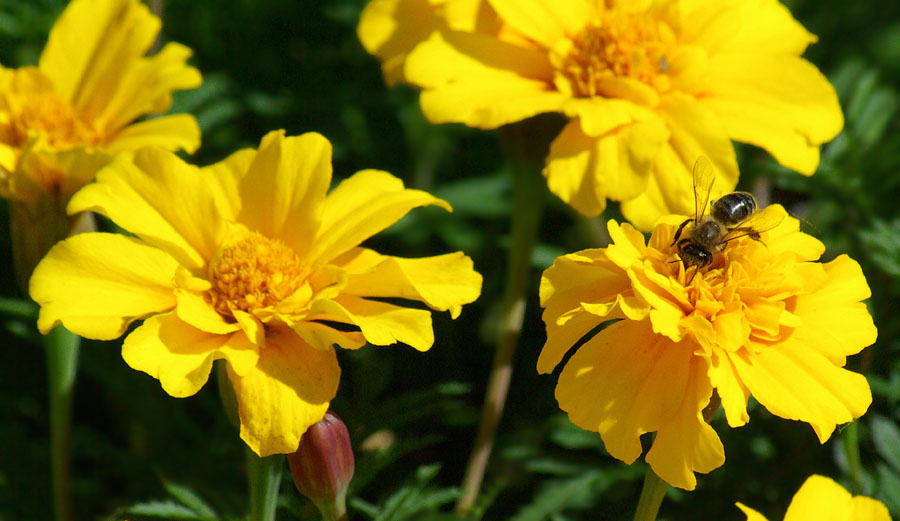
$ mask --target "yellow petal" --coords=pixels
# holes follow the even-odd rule
[[[803,53],[808,45],[816,41],[816,37],[805,30],[801,24],[794,20],[787,8],[778,1],[770,0],[753,0],[749,1],[727,1],[696,2],[684,12],[684,19],[691,21],[682,27],[682,37],[684,41],[698,44],[708,49],[718,52],[744,52],[772,54],[779,53],[798,55]]]
[[[137,59],[119,80],[115,91],[102,107],[102,111],[93,118],[95,127],[104,130],[107,135],[114,135],[121,129],[144,114],[158,114],[166,112],[172,104],[172,91],[196,88],[203,82],[200,73],[194,68],[187,66],[186,62],[192,53],[191,49],[176,43],[168,43],[154,57]]]
[[[851,497],[850,493],[840,485],[831,479],[821,475],[813,475],[808,478],[794,497],[785,516],[784,521],[800,521],[812,519],[840,519],[858,521],[890,521],[890,516],[886,507],[878,501],[862,496]]]
[[[382,62],[382,67],[386,82],[391,85],[403,80],[403,68],[407,54],[419,43],[425,40],[432,31],[443,25],[443,19],[437,15],[434,9],[427,0],[372,0],[363,9],[357,29],[357,34],[366,51],[378,57]]]
[[[747,410],[747,404],[750,394],[749,389],[744,385],[736,368],[727,354],[719,350],[711,350],[709,377],[721,400],[722,407],[725,412],[727,421],[730,427],[736,428],[745,425],[750,419]]]
[[[641,454],[640,434],[656,430],[670,421],[684,399],[690,373],[691,345],[686,342],[678,345],[664,337],[653,334],[648,321],[625,320],[613,324],[580,347],[571,358],[562,371],[556,391],[556,396],[560,406],[575,424],[585,429],[599,432],[609,453],[613,456],[629,464]]]
[[[291,329],[307,343],[317,349],[332,349],[335,344],[345,349],[358,349],[366,344],[366,340],[361,332],[351,331],[340,331],[319,322],[306,320],[290,324]]]
[[[707,473],[721,466],[725,462],[724,448],[715,431],[703,418],[702,412],[709,402],[712,391],[711,385],[706,373],[706,362],[702,358],[692,357],[690,361],[690,370],[685,388],[682,393],[683,399],[669,422],[659,428],[651,448],[646,457],[647,462],[658,476],[671,485],[688,490],[693,490],[696,485],[695,472]]]
[[[768,521],[763,515],[756,511],[740,503],[735,503],[738,507],[747,517],[746,521]]]
[[[176,288],[175,293],[177,300],[176,311],[179,319],[192,326],[205,332],[222,335],[232,333],[240,329],[239,325],[228,321],[211,306],[201,293]]]
[[[381,255],[371,250],[357,248],[335,260],[334,264],[344,268],[349,274],[343,294],[365,297],[395,297],[423,302],[431,308],[440,311],[450,310],[452,318],[457,318],[463,304],[474,302],[481,293],[482,276],[474,271],[472,260],[460,252],[432,257],[410,259]]]
[[[430,312],[424,310],[405,308],[381,302],[366,300],[358,297],[341,295],[337,300],[320,301],[314,304],[310,312],[311,318],[316,318],[317,314],[325,315],[329,319],[358,326],[367,340],[374,345],[390,345],[400,341],[420,351],[427,351],[434,344],[434,339]]]
[[[38,323],[39,329],[45,333],[60,323],[76,334],[89,338],[108,340],[121,336],[131,322],[151,314],[172,309],[176,304],[172,281],[179,264],[169,255],[138,240],[120,235],[101,233],[78,234],[56,244],[36,268],[30,282],[30,295],[41,307]]]
[[[210,334],[199,330],[183,322],[173,313],[166,313],[149,318],[125,339],[122,349],[123,360],[132,368],[146,373],[159,380],[164,390],[173,397],[186,397],[194,394],[206,383],[214,360],[218,358],[234,358],[240,366],[255,365],[258,354],[246,344],[232,344],[229,349],[223,349],[230,340],[229,336]],[[228,351],[228,356],[222,351]]]
[[[877,331],[865,304],[861,302],[871,295],[867,282],[858,263],[844,254],[830,262],[822,265],[828,275],[828,279],[824,286],[814,293],[798,296],[796,307],[792,312],[802,320],[802,326],[795,330],[792,338],[798,342],[807,345],[823,354],[836,365],[843,366],[847,355],[855,354],[876,341]]]
[[[819,160],[819,145],[835,137],[843,127],[843,117],[834,88],[814,65],[796,56],[741,53],[719,55],[711,61],[707,89],[708,95],[703,102],[718,115],[731,138],[767,149],[782,165],[808,175],[815,171]]]
[[[810,423],[822,443],[826,442],[837,424],[846,423],[864,414],[871,402],[871,392],[864,376],[843,369],[835,365],[812,346],[800,343],[792,337],[779,344],[761,347],[762,351],[748,358],[733,355],[729,356],[742,380],[756,399],[773,414],[788,419],[798,420]]]
[[[94,180],[99,171],[111,163],[115,157],[105,151],[96,150],[90,151],[85,147],[81,146],[59,150],[46,146],[40,139],[21,152],[16,169],[8,179],[12,198],[34,205],[47,198],[50,193],[59,201],[63,203],[84,186]]]
[[[119,158],[98,174],[96,183],[87,186],[73,197],[68,206],[68,212],[94,211],[108,217],[123,228],[139,236],[146,241],[168,252],[187,268],[197,270],[204,268],[207,260],[213,258],[225,233],[226,222],[231,213],[230,202],[225,190],[213,175],[207,175],[170,153],[157,149],[142,149],[135,155],[133,163],[126,158]]]
[[[565,37],[577,34],[591,19],[594,10],[589,2],[582,0],[489,0],[492,6],[503,20],[518,31],[547,48],[552,48],[556,42]]]
[[[149,146],[156,146],[170,151],[183,150],[192,154],[200,144],[200,130],[195,118],[186,114],[173,115],[148,119],[126,127],[116,134],[114,138],[104,149],[110,152],[132,151]]]
[[[449,204],[423,191],[405,188],[402,181],[386,172],[371,170],[363,170],[343,181],[326,198],[322,214],[322,220],[308,257],[312,263],[322,264],[357,246],[364,240],[393,224],[415,207],[435,205],[451,211]]]
[[[240,186],[243,203],[243,208],[239,217],[240,222],[270,238],[278,238],[290,246],[300,255],[308,251],[319,224],[322,203],[331,181],[331,145],[326,138],[314,132],[292,137],[284,137],[284,131],[272,131],[262,139],[258,152]]]
[[[54,25],[40,60],[40,69],[51,78],[59,93],[89,121],[102,112],[107,102],[114,97],[119,80],[150,47],[160,28],[160,20],[150,13],[149,9],[137,0],[77,0],[70,3]]]
[[[253,451],[262,457],[279,453],[288,453],[296,451],[302,434],[313,424],[322,418],[337,390],[340,376],[340,369],[333,349],[317,350],[308,345],[289,329],[276,329],[270,333],[266,348],[260,351],[259,361],[253,369],[242,377],[229,368],[228,374],[238,400],[241,425],[241,437]]]
[[[407,57],[405,72],[408,81],[426,88],[420,98],[423,111],[432,123],[461,122],[471,126],[488,129],[524,119],[542,113],[560,110],[567,97],[546,87],[552,76],[552,70],[545,54],[533,49],[522,48],[479,33],[434,33]]]

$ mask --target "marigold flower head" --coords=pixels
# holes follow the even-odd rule
[[[331,144],[314,132],[293,138],[274,131],[263,138],[258,150],[245,149],[214,165],[199,169],[160,149],[143,149],[130,158],[118,158],[69,201],[68,212],[94,211],[106,216],[136,237],[104,233],[81,233],[55,245],[34,271],[29,294],[41,307],[38,325],[44,334],[59,323],[74,333],[93,339],[113,339],[123,335],[134,320],[146,319],[124,340],[123,357],[131,367],[159,379],[164,390],[175,397],[194,395],[207,380],[214,359],[224,359],[238,402],[242,438],[259,456],[296,451],[301,435],[324,415],[337,389],[340,372],[333,345],[355,350],[368,342],[379,346],[402,342],[424,352],[434,343],[430,312],[385,302],[385,298],[414,300],[457,317],[462,305],[477,299],[482,279],[462,252],[416,259],[385,256],[358,245],[418,206],[435,205],[451,210],[446,202],[421,191],[406,189],[400,180],[383,171],[367,170],[355,174],[326,195],[331,179]]]
[[[199,72],[185,63],[192,53],[183,45],[168,42],[156,56],[144,57],[159,31],[161,22],[138,0],[72,0],[53,27],[37,67],[0,68],[0,196],[10,200],[16,267],[24,282],[37,262],[54,242],[66,236],[74,222],[66,218],[65,205],[72,194],[92,179],[118,153],[127,153],[149,145],[192,152],[199,145],[200,131],[194,118],[186,113],[135,122],[140,116],[167,112],[172,102],[172,91],[197,87],[202,82]]]
[[[494,128],[546,112],[562,113],[571,119],[552,144],[544,171],[550,190],[587,217],[602,213],[607,199],[620,200],[623,214],[641,230],[649,230],[659,216],[692,210],[691,167],[700,154],[712,159],[719,173],[716,190],[724,193],[734,188],[739,174],[732,139],[765,148],[782,164],[806,175],[814,173],[819,160],[819,145],[835,137],[844,124],[835,90],[813,65],[799,57],[814,39],[777,0],[707,0],[700,2],[673,0],[649,2],[574,0],[373,0],[364,12],[357,31],[366,49],[381,59],[389,82],[402,80],[422,88],[421,107],[432,123],[461,122],[477,128]]]
[[[716,390],[730,427],[738,427],[748,422],[747,403],[750,395],[776,416],[809,423],[823,444],[837,425],[861,416],[871,403],[871,392],[864,376],[843,369],[847,357],[875,342],[876,330],[863,301],[871,295],[859,265],[844,254],[827,263],[816,262],[825,249],[819,241],[799,231],[799,222],[775,204],[762,211],[780,214],[778,226],[761,234],[759,242],[747,236],[729,242],[708,267],[685,269],[672,242],[683,216],[662,217],[648,241],[629,224],[607,223],[612,242],[607,248],[587,250],[559,257],[543,275],[540,292],[548,338],[536,365],[541,374],[553,371],[573,345],[606,320],[619,319],[583,343],[562,368],[556,392],[557,401],[577,426],[600,433],[610,455],[631,464],[641,453],[640,435],[656,431],[657,435],[645,459],[659,476],[673,486],[692,490],[696,484],[695,472],[707,473],[724,463],[724,451],[718,436],[701,415]]]
[[[853,496],[839,484],[829,478],[819,475],[812,475],[805,481],[792,500],[784,517],[784,521],[803,521],[819,519],[827,519],[853,521],[890,521],[889,511],[883,503],[874,499],[863,496]],[[747,516],[747,521],[768,521],[762,514],[740,503],[736,504]]]

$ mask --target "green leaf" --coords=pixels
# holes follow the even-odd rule
[[[166,491],[175,499],[185,506],[196,512],[200,517],[217,520],[218,516],[211,506],[202,499],[192,490],[182,485],[169,481],[164,481],[163,485]]]
[[[201,515],[189,508],[169,500],[166,501],[152,501],[144,503],[140,503],[127,508],[124,512],[131,515],[138,515],[146,517],[171,520],[206,521],[210,519]]]
[[[896,471],[900,472],[900,428],[892,421],[880,415],[876,415],[871,418],[870,422],[873,440],[877,451],[882,458]]]
[[[537,493],[531,503],[520,510],[509,521],[542,521],[548,519],[551,515],[574,505],[583,506],[597,501],[596,492],[597,482],[602,476],[600,472],[594,471],[571,479],[555,480],[548,483]]]

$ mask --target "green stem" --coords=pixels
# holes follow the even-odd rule
[[[47,358],[50,432],[51,471],[53,502],[56,521],[70,521],[72,517],[71,481],[70,468],[71,424],[71,407],[81,338],[65,330],[62,326],[58,326],[42,339]]]
[[[652,469],[648,466],[639,500],[633,520],[636,521],[655,521],[660,507],[669,485],[655,474]]]
[[[274,521],[276,512],[278,495],[282,474],[284,455],[277,455],[261,458],[248,448],[245,447],[250,500],[250,521]]]
[[[862,468],[859,444],[859,421],[854,421],[847,426],[842,432],[841,440],[847,461],[852,490],[853,495],[862,493]]]
[[[538,229],[545,200],[544,180],[540,174],[540,164],[545,154],[540,145],[542,136],[529,135],[537,131],[544,134],[549,126],[529,121],[506,127],[504,137],[509,149],[507,155],[513,164],[513,200],[511,230],[511,242],[508,255],[506,287],[501,301],[500,324],[500,334],[487,387],[478,433],[463,479],[461,495],[456,504],[456,511],[465,516],[472,508],[480,488],[509,389],[514,357],[522,327],[531,272],[530,259],[537,239]]]

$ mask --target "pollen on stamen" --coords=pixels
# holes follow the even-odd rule
[[[304,278],[304,267],[292,249],[280,241],[267,238],[258,233],[253,233],[245,238],[220,250],[208,267],[208,277],[213,286],[208,292],[208,300],[220,314],[228,318],[233,318],[233,310],[239,310],[251,313],[264,308],[273,306],[292,294],[302,285]]]

